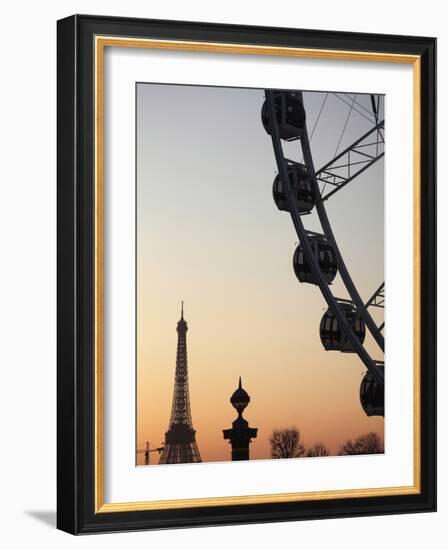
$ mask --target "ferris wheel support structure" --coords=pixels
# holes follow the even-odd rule
[[[384,385],[384,370],[379,363],[372,358],[357,337],[331,291],[314,254],[301,218],[301,214],[295,201],[282,146],[277,118],[275,112],[274,92],[266,89],[266,101],[270,124],[270,131],[279,174],[282,181],[285,196],[290,214],[298,237],[314,277],[326,302],[331,309],[354,349],[368,370],[380,383]],[[338,261],[338,268],[344,283],[354,304],[380,347],[384,351],[384,338],[368,312],[351,278],[339,251],[324,206],[319,189],[316,189],[316,208],[324,233],[334,248]],[[312,180],[317,187],[314,166],[305,124],[300,138],[305,164]],[[303,103],[302,92],[299,96]]]
[[[343,259],[333,233],[319,189],[316,189],[316,208],[320,222],[326,236],[334,248],[337,257],[338,265],[338,270],[349,294],[359,313],[381,350],[384,352],[384,338],[367,309],[356,288]],[[309,141],[307,133],[306,124],[303,129],[303,133],[300,140],[305,163],[312,179],[318,188],[315,178],[315,170]],[[300,91],[299,96],[303,103],[303,96]]]

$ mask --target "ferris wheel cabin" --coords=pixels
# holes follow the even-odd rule
[[[298,92],[292,91],[276,91],[274,95],[275,114],[279,129],[280,138],[287,141],[291,141],[299,139],[305,124],[306,117],[304,108]],[[267,102],[263,103],[261,115],[263,126],[268,134],[271,134],[271,130]]]
[[[287,168],[289,180],[298,209],[300,213],[310,212],[314,208],[316,197],[316,186],[314,181],[309,177],[309,173],[304,165],[290,161],[288,161]],[[285,211],[289,211],[286,196],[284,192],[283,184],[278,173],[274,180],[273,185],[273,198],[279,210]]]
[[[336,278],[338,268],[336,254],[334,249],[325,236],[313,233],[308,233],[308,241],[311,247],[313,254],[316,259],[322,274],[326,283],[329,284]],[[293,266],[296,276],[300,282],[315,284],[319,284],[306,257],[302,244],[298,244],[293,257]]]
[[[322,318],[320,325],[320,337],[323,347],[328,351],[337,351],[349,353],[353,353],[356,351],[352,343],[349,339],[344,329],[331,308],[329,308]],[[338,300],[338,307],[361,344],[364,342],[366,331],[364,321],[358,315],[356,309],[351,302],[342,301]]]
[[[377,380],[374,375],[367,372],[363,378],[360,387],[360,399],[361,405],[367,416],[384,416],[384,385]],[[379,365],[384,371],[384,365]]]

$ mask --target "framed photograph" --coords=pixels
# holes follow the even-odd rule
[[[436,40],[432,38],[75,15],[58,23],[58,527],[72,534],[432,511],[436,509],[436,345],[435,90]]]

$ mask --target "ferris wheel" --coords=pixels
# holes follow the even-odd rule
[[[273,197],[278,210],[289,212],[299,241],[293,257],[293,268],[299,283],[318,286],[328,308],[321,319],[319,330],[323,349],[330,352],[356,353],[367,369],[360,386],[360,399],[362,407],[368,416],[384,416],[384,361],[375,357],[384,357],[384,321],[378,324],[372,315],[372,308],[385,308],[385,282],[380,280],[367,301],[362,299],[341,254],[324,204],[343,189],[348,192],[349,184],[384,156],[384,119],[380,116],[381,95],[370,95],[370,109],[356,101],[356,97],[334,93],[337,98],[351,106],[342,131],[343,135],[353,109],[369,120],[369,129],[319,169],[315,169],[307,127],[307,119],[302,91],[282,90],[265,90],[265,100],[262,107],[261,116],[264,128],[271,137],[278,170],[273,183]],[[297,160],[284,157],[283,141],[298,141]],[[338,274],[349,298],[339,298],[333,294],[332,283]],[[317,215],[321,230],[317,232],[306,228],[306,216],[314,211]],[[367,350],[365,340],[367,330],[375,343],[375,354]],[[328,95],[326,95],[312,132],[314,133]]]

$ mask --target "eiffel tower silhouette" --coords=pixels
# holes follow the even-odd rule
[[[182,301],[181,313],[181,317],[177,324],[177,330],[178,336],[174,390],[171,414],[168,431],[165,434],[165,441],[163,451],[160,457],[159,464],[185,463],[201,462],[201,458],[195,438],[195,431],[192,423],[189,393],[187,351],[186,335],[188,327],[183,314],[183,303]]]

